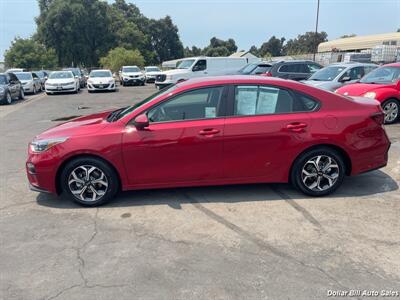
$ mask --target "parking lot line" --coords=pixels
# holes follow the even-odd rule
[[[48,96],[44,93],[37,95],[27,98],[20,103],[15,104],[10,107],[6,107],[8,108],[3,111],[0,111],[0,119],[4,118],[5,117],[11,113],[19,110],[22,108],[27,106],[35,102],[40,99],[45,98],[43,97]]]

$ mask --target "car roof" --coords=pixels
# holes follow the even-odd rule
[[[91,70],[91,72],[98,71],[107,71],[111,72],[111,70],[109,69],[93,69],[95,70]]]
[[[397,63],[393,63],[382,65],[384,66],[399,67],[400,67],[400,62],[395,62]]]
[[[267,77],[252,75],[227,75],[225,76],[217,76],[205,77],[193,78],[182,82],[177,84],[177,87],[185,89],[188,87],[197,87],[213,85],[238,84],[266,84],[284,86],[294,86],[292,85],[304,86],[304,84],[295,81],[283,79],[275,77]]]
[[[341,66],[346,67],[363,66],[378,66],[375,64],[371,63],[353,62],[336,62],[338,63],[334,63],[327,65],[327,67],[332,66]]]

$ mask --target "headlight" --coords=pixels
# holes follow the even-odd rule
[[[66,85],[70,85],[75,84],[75,81],[70,81],[72,82],[67,82]]]
[[[375,99],[376,95],[376,93],[374,92],[368,92],[366,93],[362,96],[369,98]]]
[[[5,89],[2,87],[0,87],[0,93],[4,93]]]
[[[62,138],[58,138],[39,140],[35,140],[30,143],[30,148],[32,152],[34,152],[38,153],[43,152],[58,144],[65,142],[68,138],[66,137],[60,137]]]
[[[93,81],[92,80],[88,80],[87,83],[92,84],[93,84]]]
[[[110,84],[114,83],[114,79],[111,79],[111,81],[110,79],[108,83]]]

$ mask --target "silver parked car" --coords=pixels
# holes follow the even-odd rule
[[[379,66],[368,63],[362,63],[350,62],[348,63],[335,63],[321,69],[314,73],[309,79],[302,82],[312,86],[331,91],[334,91],[339,88],[346,84],[354,83],[361,79],[365,75]]]
[[[21,83],[23,87],[25,93],[29,93],[36,94],[36,93],[41,91],[42,90],[42,86],[41,79],[35,74],[37,73],[29,72],[16,72],[13,74],[15,74]]]

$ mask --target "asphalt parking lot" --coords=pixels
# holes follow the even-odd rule
[[[323,198],[310,198],[298,193],[288,185],[267,184],[137,191],[121,193],[112,203],[99,208],[82,208],[62,198],[29,191],[24,167],[28,142],[37,134],[66,117],[83,115],[115,107],[121,107],[143,98],[156,90],[152,84],[144,87],[119,87],[119,92],[89,94],[84,89],[78,94],[48,96],[42,93],[8,106],[0,106],[0,225],[1,231],[0,264],[0,299],[278,299],[325,299],[329,290],[400,290],[400,123],[386,127],[392,142],[389,164],[386,168],[348,179],[335,195]]]

